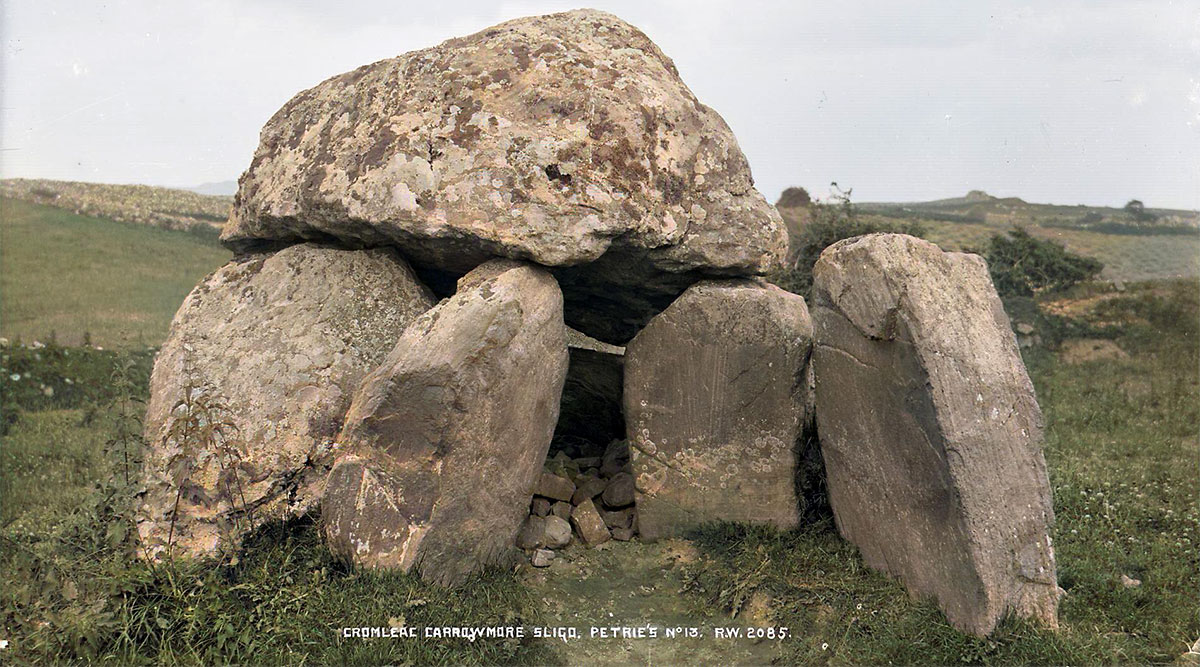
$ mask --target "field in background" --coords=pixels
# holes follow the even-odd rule
[[[232,255],[215,241],[215,235],[162,229],[149,226],[78,215],[54,208],[0,197],[0,337],[46,342],[52,335],[65,344],[81,344],[88,335],[93,344],[109,347],[157,345],[164,339],[172,317],[186,295],[201,278],[223,264]]]
[[[59,208],[77,214],[177,230],[190,230],[199,234],[215,237],[227,219],[234,199],[229,196],[202,195],[191,191],[142,185],[120,185],[34,179],[0,179],[0,196],[12,199]]]
[[[1130,281],[1200,276],[1200,232],[1190,235],[1127,235],[1107,234],[1093,231],[1035,226],[1027,226],[1027,230],[1034,236],[1055,241],[1075,253],[1099,259],[1105,267],[1101,274],[1103,278]],[[927,229],[926,237],[944,249],[958,251],[984,247],[990,237],[1009,228],[991,225],[922,220],[921,224]]]
[[[896,204],[880,203],[856,203],[858,214],[868,221],[898,224],[916,221],[925,229],[925,237],[946,250],[961,251],[983,248],[991,236],[1021,225],[1034,237],[1054,240],[1073,252],[1098,259],[1106,266],[1100,277],[1110,280],[1134,281],[1200,276],[1200,214],[1194,211],[1159,209],[1145,209],[1154,220],[1136,221],[1120,208],[1050,205],[1029,203],[1016,198],[995,198],[981,192],[974,192],[965,197],[929,202]],[[809,211],[803,207],[781,207],[780,212],[794,237],[806,221]]]

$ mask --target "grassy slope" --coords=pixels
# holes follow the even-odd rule
[[[215,234],[225,222],[232,205],[232,197],[203,195],[186,190],[142,185],[121,185],[36,179],[0,179],[0,196],[32,203],[47,205],[84,215],[177,230],[197,229]]]
[[[0,198],[0,337],[45,340],[53,331],[61,342],[78,344],[88,332],[93,343],[108,347],[142,344],[155,345],[163,340],[175,311],[196,282],[231,257],[212,237],[76,215],[55,208]]]

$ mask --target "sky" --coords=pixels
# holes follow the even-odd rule
[[[188,2],[0,0],[0,176],[185,186],[234,179],[248,166],[262,125],[292,95],[342,71],[470,33],[510,18],[589,6],[612,12],[640,28],[674,60],[688,87],[727,120],[750,162],[758,188],[773,202],[786,186],[799,185],[826,197],[834,180],[858,201],[918,201],[959,196],[974,188],[1036,202],[1120,206],[1133,197],[1152,207],[1200,209],[1200,3],[1160,1],[930,2],[593,1],[588,5],[551,1],[400,1],[192,0]]]

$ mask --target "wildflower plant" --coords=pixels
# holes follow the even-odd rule
[[[247,502],[239,470],[243,465],[244,447],[241,435],[226,401],[216,390],[203,382],[189,354],[184,363],[185,384],[182,397],[171,409],[175,417],[165,437],[179,449],[168,467],[176,493],[172,508],[166,551],[170,555],[174,540],[180,505],[186,490],[191,486],[192,476],[199,466],[211,458],[217,465],[222,497],[233,507],[232,518],[237,532],[243,532],[253,525],[253,507]]]

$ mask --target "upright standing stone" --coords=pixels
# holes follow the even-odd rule
[[[785,529],[796,526],[799,520],[795,481],[795,449],[806,419],[807,388],[803,373],[811,351],[812,329],[804,299],[773,286],[747,281],[710,281],[693,286],[639,333],[626,348],[625,409],[636,479],[638,524],[642,537],[649,540],[676,534],[701,521],[720,520],[770,523]]]
[[[330,474],[321,508],[324,530],[333,551],[355,562],[375,568],[417,569],[425,579],[453,585],[482,566],[499,563],[513,547],[551,441],[568,361],[560,292],[553,278],[543,270],[503,259],[483,264],[460,280],[458,293],[429,311],[405,331],[392,354],[364,382],[351,407],[339,440],[345,451]]]
[[[1007,318],[980,256],[943,252],[933,244],[905,235],[877,234],[841,241],[824,251],[814,269],[814,306],[817,418],[831,501],[840,533],[859,547],[868,566],[898,576],[913,595],[934,596],[954,627],[979,635],[989,634],[1006,611],[1054,624],[1059,596],[1049,530],[1054,515],[1042,450],[1042,416]]]
[[[346,251],[305,244],[236,259],[204,279],[182,303],[154,366],[144,432],[149,447],[145,462],[145,491],[138,528],[146,553],[153,557],[168,549],[175,554],[207,557],[236,544],[247,531],[264,522],[304,514],[317,503],[333,456],[330,450],[353,394],[365,376],[387,355],[406,326],[434,304],[433,297],[398,254],[388,249]],[[204,434],[215,423],[221,423],[221,433]]]

